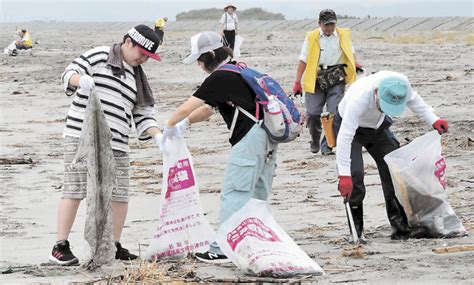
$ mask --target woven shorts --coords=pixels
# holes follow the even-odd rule
[[[77,167],[71,170],[70,165],[77,151],[79,140],[79,138],[68,136],[66,135],[64,145],[64,181],[62,194],[62,198],[77,199],[85,199],[87,192],[87,166]],[[113,150],[113,154],[115,159],[117,180],[117,187],[114,188],[112,192],[112,201],[121,202],[128,202],[129,198],[129,189],[130,179],[129,175],[130,165],[130,159],[128,153],[116,150]]]

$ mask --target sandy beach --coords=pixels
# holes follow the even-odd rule
[[[474,284],[474,252],[436,254],[431,249],[446,246],[473,244],[474,218],[474,120],[472,116],[473,98],[474,52],[473,17],[453,19],[426,20],[400,19],[364,21],[341,21],[340,27],[354,27],[352,39],[358,60],[371,72],[391,70],[406,74],[418,92],[440,117],[445,117],[450,123],[449,133],[442,137],[444,154],[447,165],[447,189],[452,207],[470,234],[466,238],[390,241],[390,227],[386,216],[382,190],[375,162],[364,152],[367,191],[364,221],[368,242],[359,256],[347,256],[352,248],[343,238],[348,232],[344,206],[337,190],[337,175],[334,156],[313,155],[309,151],[309,134],[307,130],[295,142],[279,145],[276,175],[269,203],[275,219],[286,231],[325,271],[326,275],[318,277],[299,277],[289,281],[305,283],[398,284],[404,283],[451,284]],[[134,23],[60,23],[32,22],[22,24],[40,44],[35,45],[32,51],[22,52],[16,57],[0,55],[0,97],[1,115],[0,216],[1,270],[0,283],[61,283],[96,281],[119,275],[128,264],[118,263],[95,272],[88,272],[80,267],[58,267],[47,262],[56,237],[56,218],[63,177],[63,145],[62,132],[71,100],[62,91],[60,76],[67,64],[89,48],[117,43]],[[144,66],[155,95],[158,120],[161,126],[180,103],[187,99],[206,76],[197,65],[186,66],[181,62],[190,50],[189,37],[202,30],[217,30],[217,24],[209,22],[170,23],[167,27],[164,44],[159,48],[162,62],[148,61]],[[241,34],[244,38],[241,61],[273,76],[289,91],[295,78],[298,55],[306,32],[316,27],[316,23],[311,21],[242,22]],[[143,254],[157,225],[163,160],[159,151],[152,143],[139,143],[135,137],[131,144],[132,175],[131,198],[122,244],[133,252]],[[227,141],[228,132],[220,115],[214,115],[210,120],[190,127],[184,137],[193,156],[204,209],[207,218],[217,231],[219,192],[230,146]],[[179,267],[193,272],[192,280],[232,282],[251,280],[232,265],[216,266],[199,263],[191,257],[179,262]],[[431,130],[421,119],[409,113],[396,119],[392,130],[403,145]],[[73,252],[83,261],[86,256],[86,243],[83,237],[85,209],[83,202],[70,237]],[[0,24],[0,43],[4,48],[15,38],[13,32],[18,24]]]

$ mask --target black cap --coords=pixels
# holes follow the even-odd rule
[[[334,10],[329,9],[325,9],[321,11],[319,15],[319,22],[324,25],[332,23],[336,23],[337,21],[336,12],[335,14]]]
[[[161,60],[159,55],[156,52],[161,40],[160,39],[153,29],[145,25],[138,25],[128,31],[127,35],[128,34],[134,43],[135,42],[139,47],[141,52],[147,55],[156,60]]]

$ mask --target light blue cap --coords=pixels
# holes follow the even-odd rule
[[[408,82],[400,77],[394,76],[390,76],[381,80],[378,87],[378,93],[380,105],[381,110],[386,114],[393,116],[397,116],[403,113],[406,106],[407,98]]]

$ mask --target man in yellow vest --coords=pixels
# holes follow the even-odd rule
[[[33,41],[31,36],[29,32],[25,29],[21,29],[18,33],[21,39],[16,41],[16,49],[28,49],[32,48]]]
[[[164,29],[165,25],[168,20],[168,18],[167,17],[163,17],[158,19],[155,21],[155,31],[160,39],[160,40],[159,44],[161,45],[163,41],[164,35]]]
[[[318,153],[320,149],[321,125],[321,114],[325,104],[327,111],[334,114],[339,103],[343,98],[346,84],[350,84],[356,80],[356,71],[354,51],[351,42],[349,29],[339,28],[336,27],[337,19],[336,14],[333,10],[325,9],[320,12],[319,17],[319,28],[309,32],[306,37],[300,55],[297,70],[296,80],[293,87],[293,92],[295,95],[305,93],[305,103],[307,115],[307,124],[311,137],[310,151],[314,153]],[[321,143],[321,153],[325,155],[334,154],[328,146],[324,137]],[[300,83],[304,73],[303,85]]]

